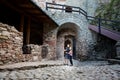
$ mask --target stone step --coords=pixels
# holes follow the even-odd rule
[[[120,64],[120,60],[118,59],[108,59],[108,63],[115,64]]]
[[[120,60],[120,58],[116,57],[115,59]]]
[[[116,59],[120,60],[120,56],[118,56],[114,59]]]
[[[43,61],[39,62],[23,62],[19,63],[11,64],[0,66],[0,71],[8,71],[21,70],[28,70],[37,68],[41,68],[53,66],[60,66],[64,65],[64,62],[62,61]]]

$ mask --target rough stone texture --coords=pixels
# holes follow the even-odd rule
[[[0,23],[0,35],[1,33],[0,38],[0,63],[3,64],[8,63],[12,63],[22,61],[24,61],[25,58],[24,57],[26,56],[22,55],[22,42],[23,36],[22,38],[22,33],[18,32],[13,26],[11,26],[4,24]],[[28,57],[30,57],[29,55]]]
[[[118,41],[115,45],[117,56],[118,57],[120,57],[120,41]]]
[[[46,2],[48,2],[52,3],[52,1],[55,1],[55,3],[60,4],[66,4],[67,5],[79,7],[85,10],[89,16],[94,16],[95,12],[95,10],[98,6],[100,3],[105,3],[111,0],[80,0],[82,1],[77,0],[73,1],[75,0],[43,0],[45,1],[41,0],[33,0],[33,2],[34,2],[39,6],[41,7],[39,8],[45,9],[46,5]],[[51,10],[54,11],[56,10]]]
[[[54,25],[50,26],[46,24],[44,26],[45,30],[44,28],[44,41],[43,43],[45,44],[41,45],[29,44],[28,46],[32,47],[31,48],[31,54],[23,54],[22,50],[23,42],[23,33],[16,30],[14,26],[10,26],[5,24],[0,23],[0,65],[4,64],[8,64],[20,62],[32,61],[36,61],[47,60],[55,59],[56,56],[55,51],[56,40],[54,28],[56,27]]]
[[[59,26],[60,27],[56,29],[56,34],[57,38],[56,40],[57,44],[56,49],[56,53],[58,58],[63,56],[64,50],[64,46],[65,38],[64,40],[65,35],[73,35],[75,37],[76,41],[76,56],[81,60],[88,59],[88,57],[92,56],[90,55],[94,56],[91,54],[98,53],[101,58],[105,58],[105,57],[108,53],[109,50],[107,51],[105,50],[106,48],[105,49],[104,47],[104,51],[100,51],[100,52],[94,50],[94,48],[100,43],[98,42],[97,41],[97,36],[99,36],[95,33],[89,30],[88,27],[89,23],[85,16],[84,16],[81,14],[74,12],[70,13],[66,13],[63,11],[56,10],[50,9],[49,8],[47,12],[45,9],[46,8],[42,8],[45,13],[46,11],[46,14],[52,18]],[[93,16],[95,15],[95,11],[98,6],[99,6],[100,0],[80,0],[82,1],[76,0],[77,1],[71,0],[66,0],[65,3],[66,5],[75,6],[79,7],[85,10],[89,16]],[[75,28],[77,30],[73,30],[76,32],[75,35],[71,32],[73,31],[64,31],[62,33],[62,30],[67,29],[71,26],[74,28],[69,28],[71,29]],[[39,6],[41,5],[36,2],[38,1],[33,1]],[[111,47],[109,48],[106,49],[111,49],[113,48],[110,48],[114,45],[109,45]],[[61,32],[61,35],[58,35],[59,32]],[[104,2],[108,2],[108,0],[105,0]],[[67,28],[66,28],[66,24],[68,24],[70,25],[67,25]],[[63,28],[61,31],[61,27]],[[106,44],[110,42],[108,40],[108,42]],[[103,47],[102,45],[101,49]],[[102,2],[104,1],[102,0]],[[72,25],[73,24],[75,25]],[[100,53],[102,54],[99,54]]]
[[[52,18],[58,25],[57,29],[56,26],[47,24],[44,24],[43,38],[43,45],[36,45],[30,44],[30,45],[32,49],[32,54],[22,54],[22,43],[23,37],[22,33],[19,32],[13,27],[0,23],[0,64],[11,63],[29,61],[38,61],[43,59],[47,60],[54,59],[60,57],[63,59],[64,47],[65,38],[63,38],[67,35],[71,35],[75,37],[76,41],[76,56],[80,59],[87,59],[89,53],[93,53],[93,49],[97,39],[96,38],[97,34],[95,34],[88,29],[88,25],[89,25],[88,21],[84,15],[74,12],[75,13],[67,13],[60,11],[54,10],[50,10],[46,11],[45,9],[45,2],[52,2],[52,0],[33,0],[37,5],[44,8],[42,8],[44,12]],[[77,0],[75,1],[71,0],[67,0],[65,4],[69,4],[68,5],[81,7],[83,9],[88,12],[88,15],[90,15],[94,16],[94,13],[97,6],[97,1],[95,0],[83,0],[79,1]],[[66,1],[64,0],[56,0],[56,3],[59,3],[59,1],[64,3]],[[72,40],[71,37],[70,40]],[[68,31],[63,31],[66,30]],[[60,35],[59,33],[60,31]]]
[[[34,2],[42,8],[45,9],[46,5],[46,1],[47,2],[53,3],[53,1],[58,4],[65,4],[65,1],[67,0],[31,0]]]
[[[15,29],[14,26],[10,26],[5,24],[0,23],[0,65],[6,64],[10,64],[19,62],[32,61],[37,61],[41,60],[41,46],[36,45],[32,45],[31,43],[32,50],[32,54],[23,54],[22,50],[23,42],[23,34]]]
[[[71,43],[70,45],[74,44],[73,43],[73,36],[75,39],[75,35],[77,35],[76,31],[77,33],[76,25],[72,23],[67,23],[69,24],[64,24],[61,26],[62,27],[58,29],[57,36],[57,50],[56,48],[57,52],[56,50],[57,58],[59,59],[63,59],[65,58],[61,56],[64,56],[64,51],[65,43],[68,39]],[[70,27],[71,24],[72,27]],[[68,28],[68,26],[69,26],[69,27]],[[72,47],[72,46],[71,45],[71,47]]]
[[[99,4],[104,3],[108,3],[112,0],[98,0],[98,2]]]
[[[81,1],[77,0],[73,1],[75,0],[67,0],[66,3],[67,5],[79,7],[85,10],[85,12],[87,8],[86,5],[90,3],[87,2],[87,0],[79,0]],[[92,2],[94,2],[93,0]]]
[[[105,60],[109,58],[115,58],[116,54],[116,50],[115,47],[116,41],[110,39],[104,36],[100,35],[98,35],[97,39],[97,43],[93,45],[95,46],[92,47],[92,51],[94,52],[91,53],[89,52],[90,57],[93,57],[93,59],[100,59]]]
[[[53,10],[55,11],[51,10],[47,10],[49,11],[44,10],[59,26],[59,28],[57,30],[58,32],[61,27],[65,28],[63,27],[65,27],[64,24],[69,24],[67,23],[71,24],[67,26],[69,27],[71,26],[77,29],[75,30],[76,34],[75,36],[76,40],[76,56],[80,59],[87,59],[88,57],[88,52],[89,52],[93,53],[92,52],[88,50],[92,50],[89,48],[92,48],[93,44],[97,43],[96,42],[96,36],[98,35],[92,35],[95,34],[91,32],[88,28],[89,23],[88,22],[86,18],[86,17],[81,14],[74,12],[72,14],[70,13],[66,13],[61,11]],[[96,0],[90,1],[88,2],[87,0],[75,1],[71,0],[67,0],[65,4],[67,5],[80,7],[86,11],[88,11],[88,15],[94,16],[93,14],[95,11],[97,4],[96,5],[97,1]],[[58,46],[56,51],[59,53],[55,53],[58,55],[59,54],[62,56],[61,54],[63,54],[64,48],[63,49],[64,45],[64,40],[65,42],[64,38],[66,33],[60,33],[62,34],[61,38],[58,37],[61,37],[56,34],[58,38],[57,39],[57,43],[58,41],[57,46]],[[67,35],[71,35],[72,31],[71,30],[68,34],[67,32]],[[70,25],[73,24],[74,24],[74,26]],[[94,6],[93,4],[94,2]],[[61,40],[58,40],[59,39]]]
[[[60,12],[58,11],[59,12],[56,11],[53,15],[52,12],[48,11],[50,12],[47,12],[49,16],[50,15],[56,22],[57,23],[59,24],[59,28],[57,30],[59,31],[60,26],[61,27],[63,27],[64,24],[66,24],[70,23],[71,24],[67,27],[70,27],[72,23],[73,24],[74,24],[76,25],[71,27],[77,28],[76,29],[76,31],[74,31],[78,34],[75,35],[76,39],[76,53],[78,56],[81,55],[85,56],[84,55],[86,56],[87,55],[87,51],[90,50],[89,47],[90,49],[89,45],[91,45],[95,43],[94,39],[95,40],[92,34],[88,28],[88,20],[87,22],[86,17],[80,14],[76,13],[71,14],[69,13]],[[62,42],[61,45],[62,47],[62,43],[64,47],[64,40],[63,42],[61,41]],[[61,49],[62,51],[60,54],[63,53],[63,52],[65,50]],[[69,35],[71,35],[71,33],[66,34]],[[59,49],[60,49],[60,48],[56,48]],[[61,34],[63,34],[62,32]]]
[[[86,10],[84,11],[87,11],[88,16],[95,16],[95,11],[99,5],[98,2],[101,0],[86,0],[87,2],[86,6]]]
[[[41,61],[42,57],[41,56],[42,50],[42,46],[39,45],[29,44],[30,47],[31,45],[31,49],[32,61]]]
[[[119,65],[109,65],[111,66],[106,65],[106,62],[92,62],[88,61],[90,62],[79,62],[80,65],[79,66],[77,62],[78,67],[72,66],[55,66],[40,68],[33,69],[27,70],[28,69],[24,70],[18,70],[8,71],[0,72],[0,79],[3,80],[12,80],[10,79],[15,80],[119,80],[120,78],[120,77],[117,72],[118,71],[119,73],[120,67]]]
[[[44,30],[43,34],[44,32],[43,37],[43,46],[45,47],[46,46],[48,53],[44,53],[47,54],[46,59],[50,60],[51,59],[55,59],[56,57],[56,26],[54,25],[44,24]]]

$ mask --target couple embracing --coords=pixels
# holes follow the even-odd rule
[[[70,66],[73,66],[73,63],[72,58],[73,54],[72,49],[69,44],[68,44],[66,48],[65,49],[64,55],[65,59],[65,64],[68,65],[68,61],[70,61]]]

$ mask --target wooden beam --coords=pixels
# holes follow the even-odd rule
[[[33,9],[29,9],[31,8],[27,9],[23,9],[30,13],[34,13],[37,14],[42,15],[42,13],[40,13],[40,11]]]
[[[24,24],[24,15],[21,15],[20,26],[20,32],[23,32]]]
[[[21,14],[24,14],[25,17],[27,17],[31,16],[31,19],[34,20],[34,21],[40,23],[38,22],[49,23],[54,23],[54,21],[49,18],[51,17],[47,16],[44,12],[41,11],[43,10],[41,10],[36,6],[32,4],[31,4],[30,0],[11,0],[5,1],[7,0],[1,0],[0,2],[2,3],[13,10],[14,10]],[[20,5],[21,5],[24,4],[25,6],[25,4],[29,5],[33,5],[36,9],[34,9],[39,11],[39,13],[37,11],[35,12],[34,13],[32,9],[34,8],[21,7]],[[40,13],[40,16],[44,15],[46,18],[40,17],[36,17],[39,16]],[[25,8],[25,9],[24,10],[24,8]],[[27,11],[27,9],[28,9],[28,10]]]
[[[26,43],[29,44],[30,40],[30,27],[31,21],[31,17],[28,17],[28,21],[27,28],[26,32],[27,30],[26,39]]]
[[[28,8],[33,8],[34,10],[35,6],[31,5],[23,4],[18,5],[21,7]]]

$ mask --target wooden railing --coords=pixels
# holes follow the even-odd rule
[[[87,12],[82,9],[79,7],[71,6],[59,4],[50,3],[46,2],[46,10],[50,9],[54,9],[59,10],[66,11],[68,7],[72,9],[71,10],[70,12],[78,12],[80,15],[80,13],[84,15],[85,16],[87,16]]]
[[[101,27],[104,27],[102,26],[103,22],[106,23],[120,23],[120,21],[110,20],[100,18],[89,16],[88,17],[87,12],[82,9],[83,8],[73,6],[63,5],[61,4],[49,3],[47,1],[46,6],[46,10],[51,9],[60,10],[64,12],[72,12],[70,13],[74,12],[78,12],[80,14],[84,15],[87,19],[92,21],[93,20],[97,21],[96,22],[96,26],[98,26],[99,32],[100,34],[101,32]],[[116,26],[112,26],[110,27],[114,29],[112,30],[117,29],[116,27],[120,28],[120,25]],[[107,29],[109,30],[110,29],[106,28]],[[109,24],[108,26],[110,26]]]
[[[98,29],[99,29],[99,33],[101,33],[101,28],[107,29],[108,30],[118,33],[117,32],[120,32],[119,30],[120,30],[120,21],[117,21],[117,20],[108,20],[108,19],[102,19],[102,18],[92,17],[92,16],[87,16],[87,19],[96,23],[93,23],[93,25],[95,25],[98,26]],[[116,26],[111,24],[119,24],[119,25]],[[92,24],[92,23],[91,23]],[[118,30],[119,29],[119,30]]]

